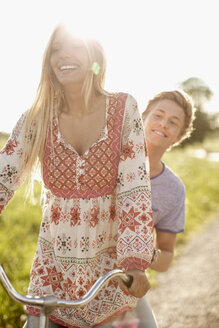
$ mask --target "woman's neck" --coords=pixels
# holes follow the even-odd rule
[[[82,116],[86,110],[86,107],[84,98],[77,96],[79,97],[77,97],[70,95],[65,95],[65,106],[63,109],[63,111],[70,115],[78,116]]]
[[[64,106],[63,111],[71,115],[78,116],[80,117],[87,113],[87,106],[85,102],[85,97],[81,94],[81,90],[72,90],[71,88],[71,91],[66,90],[64,91],[66,103],[65,104],[65,108]],[[92,110],[92,103],[93,105],[96,101],[97,96],[94,95],[96,94],[92,94],[90,98],[89,109],[90,110]]]

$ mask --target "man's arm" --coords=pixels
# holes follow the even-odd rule
[[[152,269],[159,272],[163,272],[167,271],[173,259],[174,255],[174,251],[176,239],[176,233],[172,233],[164,232],[157,230],[156,231],[156,239],[155,237],[156,248],[159,250],[156,262],[151,264],[150,267]]]

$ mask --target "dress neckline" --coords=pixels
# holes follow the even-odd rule
[[[72,145],[67,141],[63,135],[60,130],[58,117],[56,113],[55,114],[55,120],[57,128],[57,136],[58,142],[60,142],[66,146],[69,149],[75,153],[78,157],[82,158],[88,156],[88,155],[90,151],[95,145],[104,140],[108,137],[108,120],[109,112],[108,114],[109,106],[109,99],[108,95],[106,95],[105,104],[105,121],[104,126],[101,130],[99,136],[96,141],[93,142],[89,147],[83,154],[79,154],[76,150],[73,145]]]

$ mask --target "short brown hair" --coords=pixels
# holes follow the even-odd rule
[[[172,101],[179,105],[183,110],[185,115],[185,120],[183,128],[181,132],[181,136],[179,140],[174,144],[174,146],[179,145],[184,139],[189,138],[193,130],[193,122],[195,118],[195,110],[192,99],[191,98],[188,94],[180,90],[173,90],[171,91],[164,91],[157,94],[151,99],[148,102],[147,106],[145,110],[142,114],[142,119],[145,120],[148,114],[151,110],[154,105],[159,101],[167,99]]]

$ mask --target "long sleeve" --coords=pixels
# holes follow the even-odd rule
[[[154,248],[153,243],[153,225],[151,201],[151,195],[149,173],[149,167],[143,128],[142,121],[139,114],[136,101],[132,96],[128,95],[124,116],[122,134],[120,161],[118,170],[117,189],[117,215],[119,220],[117,250],[117,256],[120,266],[126,270],[135,268],[141,270],[145,270],[150,264]]]
[[[17,123],[15,127],[12,132],[12,133],[7,142],[3,148],[0,153],[0,214],[12,197],[16,189],[23,183],[24,179],[24,170],[20,164],[22,159],[23,153],[24,130],[25,113],[23,114]]]

